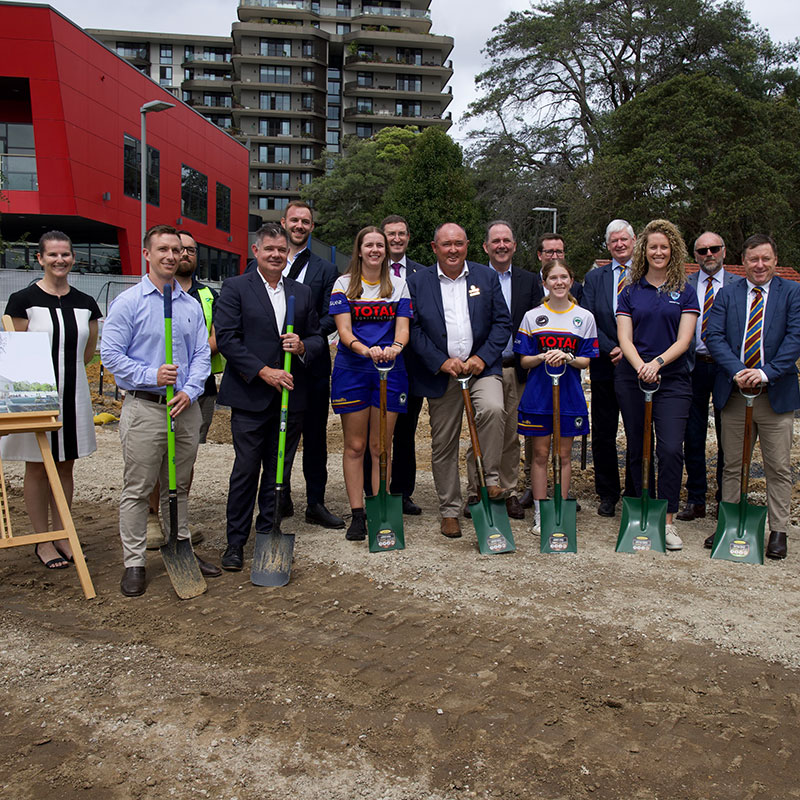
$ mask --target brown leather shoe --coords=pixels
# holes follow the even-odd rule
[[[449,517],[441,519],[441,533],[448,538],[458,538],[462,536],[459,520],[457,518]]]
[[[520,504],[516,495],[506,498],[506,507],[509,518],[514,519],[524,519],[525,515],[525,511]]]
[[[505,495],[505,491],[500,486],[492,485],[487,487],[487,493],[490,499],[494,500],[497,499],[501,499]]]
[[[681,511],[676,514],[676,519],[683,521],[693,521],[693,520],[706,517],[706,508],[705,504],[696,504],[688,503]]]

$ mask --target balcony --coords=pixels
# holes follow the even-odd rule
[[[0,189],[10,191],[38,191],[38,182],[35,155],[0,154]]]
[[[444,101],[448,106],[452,99],[452,87],[447,87],[437,91],[429,89],[403,88],[398,88],[395,82],[389,82],[382,84],[376,81],[371,87],[359,85],[357,81],[349,81],[344,84],[344,96],[363,97],[369,96],[376,97],[403,97],[407,99],[410,95],[421,101]]]
[[[423,57],[422,63],[418,64],[411,60],[396,59],[390,56],[383,56],[377,53],[371,54],[357,53],[349,55],[345,58],[345,67],[349,69],[359,69],[382,72],[397,72],[430,74],[434,72],[442,77],[444,84],[449,80],[453,73],[452,60],[438,62],[427,56]]]

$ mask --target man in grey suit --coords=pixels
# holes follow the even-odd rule
[[[706,466],[706,446],[709,404],[718,368],[705,343],[706,328],[715,297],[722,287],[741,279],[722,268],[726,252],[724,241],[718,234],[706,231],[696,241],[694,247],[695,260],[701,269],[688,277],[688,283],[696,289],[702,312],[697,321],[694,342],[695,363],[692,372],[692,402],[685,432],[684,451],[686,474],[687,505],[676,516],[678,520],[689,521],[706,516],[706,497],[708,486]],[[715,496],[718,503],[721,496],[723,461],[720,410],[715,409],[714,417],[718,454],[716,473],[717,486]]]

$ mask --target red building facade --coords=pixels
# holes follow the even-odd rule
[[[54,228],[65,230],[76,242],[77,269],[127,274],[140,274],[140,206],[141,105],[156,100],[174,104],[174,108],[147,115],[148,185],[147,225],[163,223],[190,230],[201,246],[201,277],[217,280],[239,272],[246,262],[249,153],[246,148],[49,6],[0,3],[0,230],[7,244],[25,237],[34,243],[42,232]],[[24,249],[12,248],[3,266],[24,266]]]

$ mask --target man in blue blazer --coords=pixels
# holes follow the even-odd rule
[[[220,403],[231,407],[231,427],[235,457],[230,479],[227,506],[227,547],[220,562],[224,569],[238,571],[243,567],[243,548],[249,536],[255,500],[258,492],[259,513],[256,521],[256,532],[267,533],[273,521],[281,396],[284,387],[291,390],[285,454],[285,473],[289,475],[301,432],[303,415],[307,402],[309,365],[327,349],[321,333],[311,291],[308,287],[283,275],[288,249],[287,234],[278,224],[266,223],[257,234],[253,250],[258,266],[256,270],[224,281],[215,309],[215,326],[218,348],[227,361],[218,397]],[[292,295],[295,299],[294,333],[286,333],[287,300]],[[293,354],[291,373],[283,370],[284,352]]]
[[[743,262],[747,279],[724,287],[713,304],[707,328],[706,343],[719,368],[713,391],[714,406],[722,410],[722,433],[725,462],[723,474],[722,501],[738,503],[740,496],[740,477],[744,431],[745,402],[738,390],[762,393],[755,399],[753,413],[753,441],[759,438],[766,480],[770,532],[766,555],[774,559],[786,558],[787,536],[792,489],[791,456],[794,411],[800,406],[796,361],[800,356],[800,285],[776,276],[777,248],[771,237],[757,233],[743,243]],[[705,545],[711,547],[714,539],[710,536]]]
[[[416,272],[407,279],[414,309],[410,341],[415,357],[414,391],[428,398],[432,441],[432,471],[439,501],[442,534],[453,538],[461,535],[458,517],[462,504],[458,465],[463,399],[458,377],[471,376],[470,393],[475,410],[490,497],[502,495],[498,474],[503,435],[502,353],[511,333],[511,319],[496,272],[481,264],[465,263],[469,241],[465,231],[459,224],[447,222],[436,229],[432,246],[437,262],[435,267]]]
[[[706,442],[708,426],[709,404],[718,369],[704,339],[711,308],[715,298],[722,288],[741,279],[723,268],[726,251],[723,239],[718,234],[706,231],[696,241],[694,247],[695,260],[700,269],[688,277],[687,282],[697,293],[701,308],[701,313],[697,320],[695,336],[693,343],[694,363],[692,370],[692,402],[686,428],[684,444],[684,456],[686,475],[687,505],[675,515],[678,520],[687,521],[705,517],[708,482],[706,466]],[[715,427],[718,450],[716,477],[717,482],[716,501],[720,501],[724,460],[721,433],[721,411],[714,409]]]

